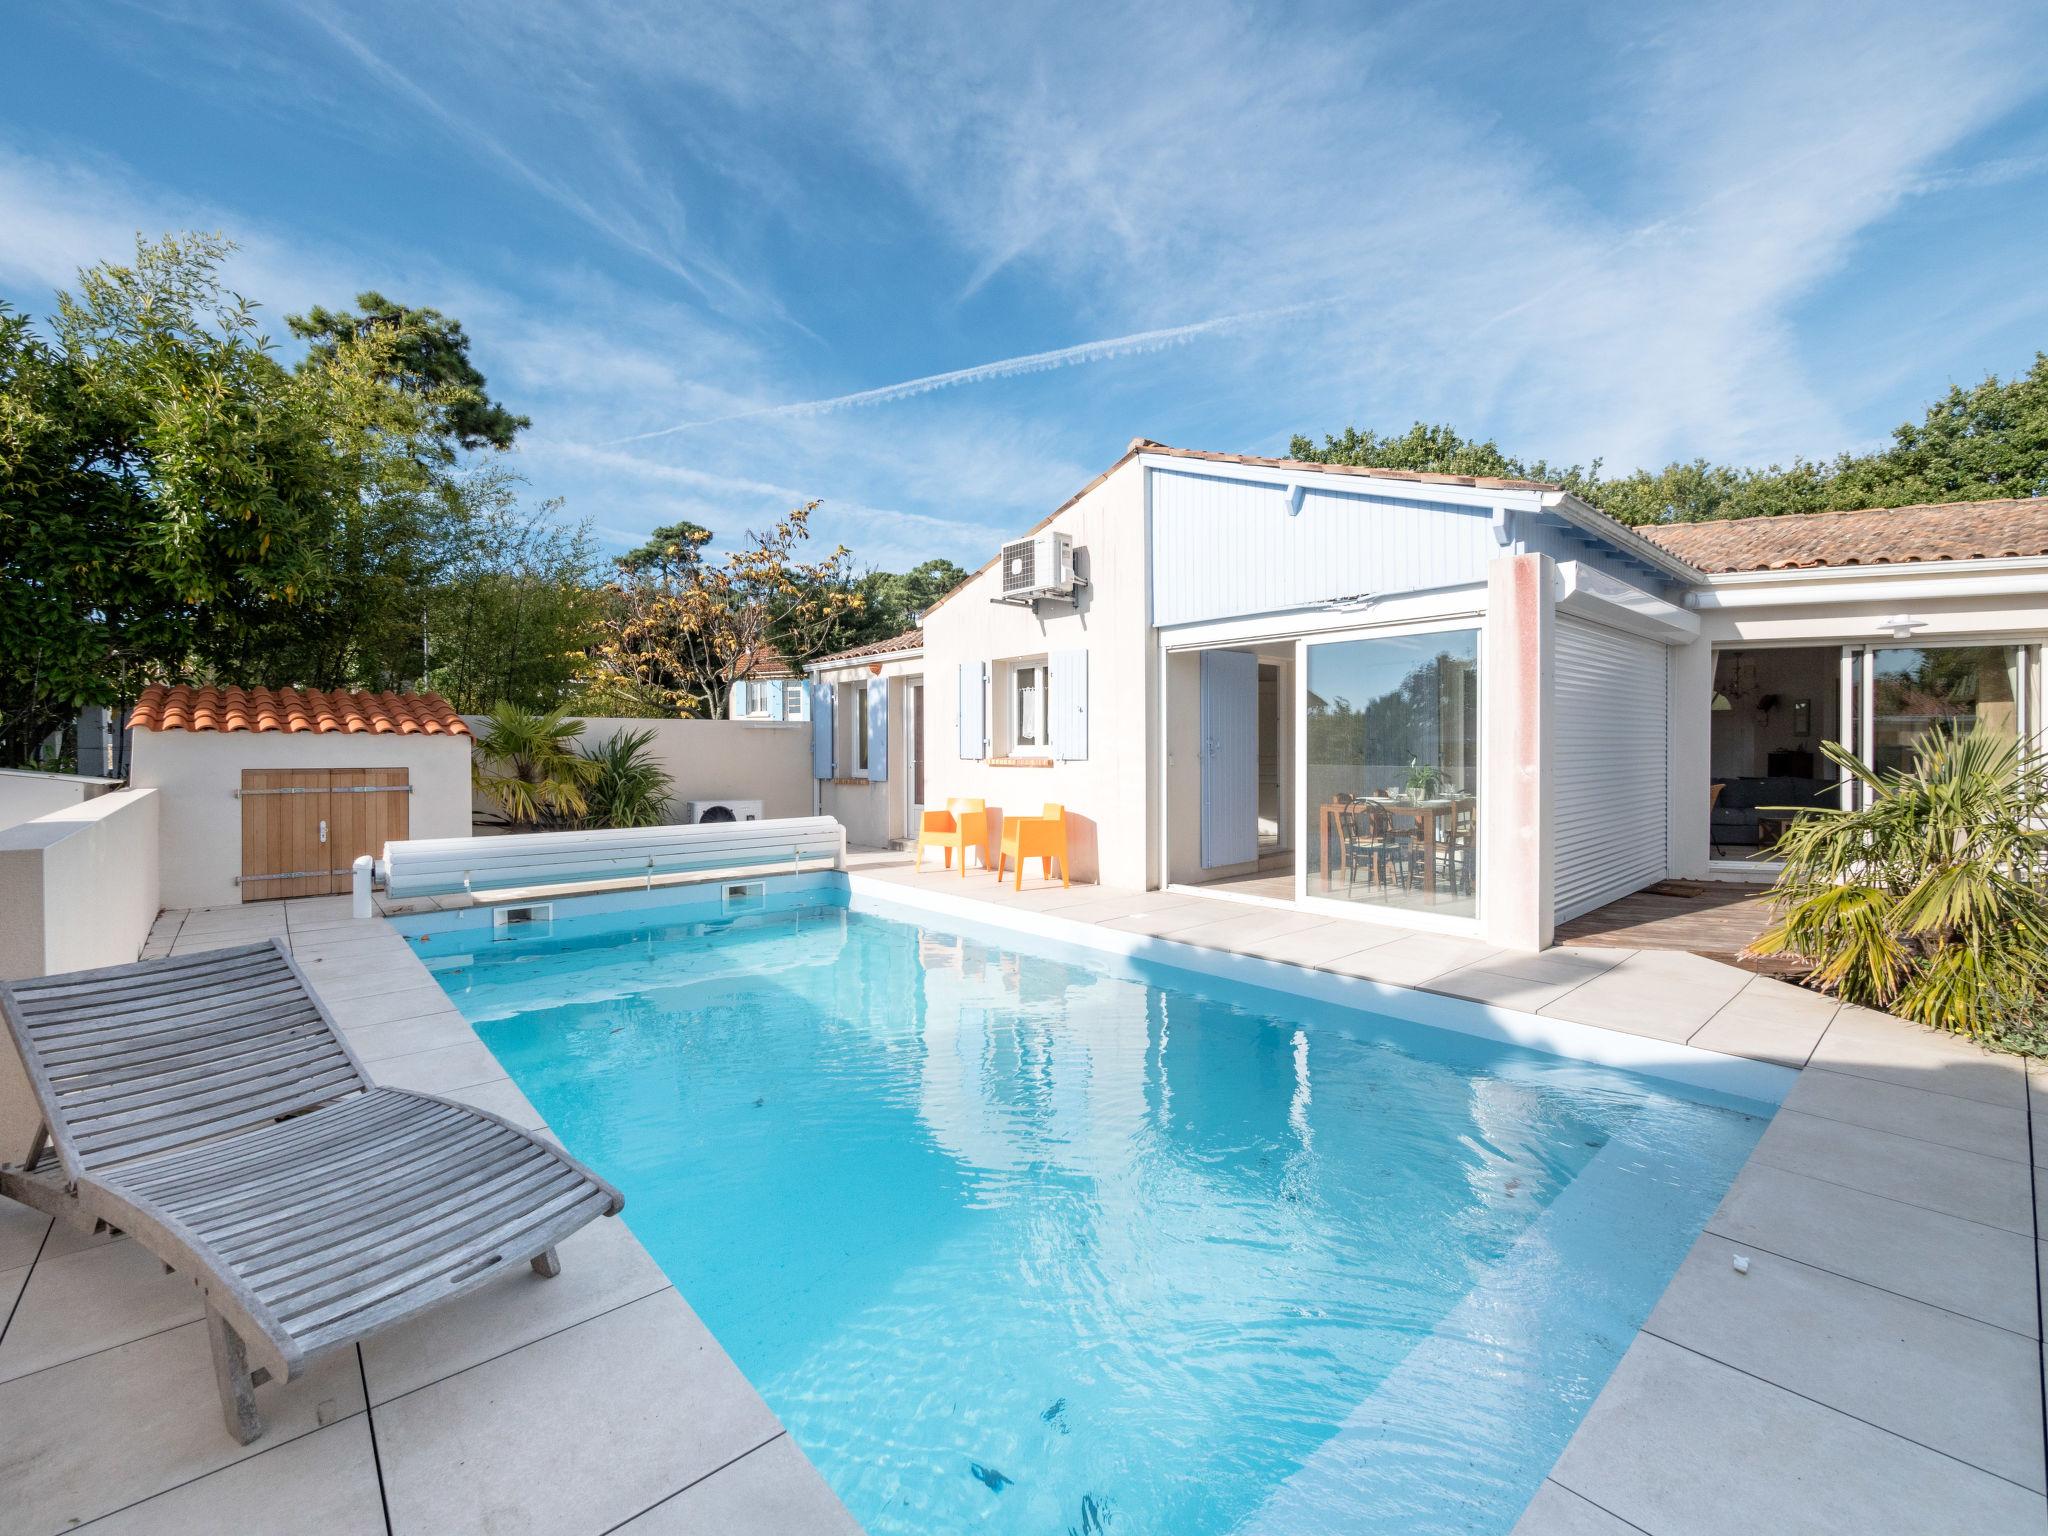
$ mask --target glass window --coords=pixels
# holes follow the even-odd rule
[[[854,688],[854,709],[852,717],[852,727],[854,735],[856,765],[864,773],[869,769],[868,688],[863,682]]]
[[[804,684],[799,681],[791,681],[783,684],[784,719],[794,720],[803,717],[805,695]]]
[[[1316,643],[1307,647],[1306,749],[1309,895],[1476,916],[1478,871],[1478,630]]]
[[[1910,768],[1915,740],[1931,729],[1965,732],[1978,724],[2010,737],[2020,732],[2020,648],[2011,646],[1924,647],[1879,648],[1872,652],[1871,761],[1879,771]]]
[[[1021,754],[1043,748],[1047,741],[1047,691],[1046,666],[1041,663],[1019,663],[1012,668],[1012,736],[1014,748]]]

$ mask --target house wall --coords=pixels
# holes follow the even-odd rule
[[[54,811],[76,805],[119,788],[120,780],[25,770],[0,770],[0,831]]]
[[[1783,644],[2038,643],[2048,639],[2048,571],[2017,571],[1988,564],[1974,568],[1956,566],[1859,570],[1852,578],[1823,572],[1791,575],[1766,583],[1708,584],[1708,606],[1693,598],[1703,624],[1699,641],[1674,653],[1672,672],[1671,812],[1669,838],[1673,874],[1696,877],[1710,874],[1709,813],[1712,760],[1713,650],[1718,646]],[[1911,642],[1893,642],[1891,619],[1918,620]],[[2032,713],[2037,729],[2044,723],[2038,667]],[[1759,597],[1741,607],[1710,606],[1715,597]],[[1817,758],[1822,695],[1816,693],[1814,746]]]
[[[924,630],[927,729],[927,804],[942,805],[949,796],[982,797],[992,808],[1034,814],[1045,801],[1066,806],[1074,878],[1129,888],[1153,886],[1156,784],[1150,747],[1155,649],[1148,621],[1144,467],[1132,459],[1059,513],[1050,526],[1074,536],[1077,570],[1089,583],[1073,605],[1046,602],[1038,611],[990,602],[1000,591],[1000,573],[992,565],[926,614]],[[1065,650],[1086,650],[1088,657],[1088,746],[1086,758],[1025,767],[960,755],[958,667]],[[989,709],[992,749],[1000,751],[1004,712]]]
[[[923,676],[925,662],[914,656],[815,669],[814,676],[838,689],[854,683],[888,681],[886,779],[875,781],[852,776],[852,730],[855,725],[843,703],[835,703],[836,761],[841,767],[840,777],[816,782],[820,812],[837,818],[846,829],[850,845],[879,849],[916,834],[908,815],[909,777],[911,773],[910,682]],[[927,686],[926,723],[928,737],[932,729],[932,693]],[[927,796],[931,795],[929,743],[927,747]]]
[[[470,737],[438,735],[134,730],[130,784],[161,792],[161,892],[163,905],[176,908],[240,905],[242,805],[236,795],[244,769],[405,768],[412,788],[409,806],[409,832],[417,838],[470,835]]]

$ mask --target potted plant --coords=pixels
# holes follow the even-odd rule
[[[1444,774],[1438,766],[1421,764],[1412,757],[1406,783],[1408,797],[1413,801],[1420,802],[1435,798],[1438,794],[1444,781]]]

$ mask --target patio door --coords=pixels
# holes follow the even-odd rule
[[[368,769],[244,770],[241,775],[242,872],[237,882],[243,903],[348,892],[354,859],[365,853],[380,855],[386,841],[405,839],[409,828],[409,771],[402,768]]]
[[[1842,712],[1850,724],[1845,740],[1860,759],[1882,774],[1911,766],[1916,741],[1931,730],[1966,731],[1979,727],[2015,738],[2031,739],[2036,729],[2033,706],[2035,649],[2026,645],[1936,645],[1844,646],[1842,660]],[[1851,780],[1844,788],[1854,804],[1868,804],[1868,787]]]

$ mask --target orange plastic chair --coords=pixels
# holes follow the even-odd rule
[[[1015,888],[1021,891],[1024,861],[1030,857],[1039,857],[1044,875],[1050,880],[1053,859],[1057,858],[1063,887],[1070,886],[1067,833],[1063,805],[1046,803],[1041,815],[1034,817],[1005,815],[1002,823],[1001,846],[996,872],[999,883],[1009,862],[1014,859],[1016,867]]]
[[[946,867],[951,868],[954,849],[960,850],[960,874],[964,878],[967,871],[967,850],[979,848],[984,870],[991,864],[986,801],[979,798],[953,798],[948,801],[946,810],[927,810],[922,813],[916,844],[915,867],[921,871],[923,854],[928,845],[942,850]]]

